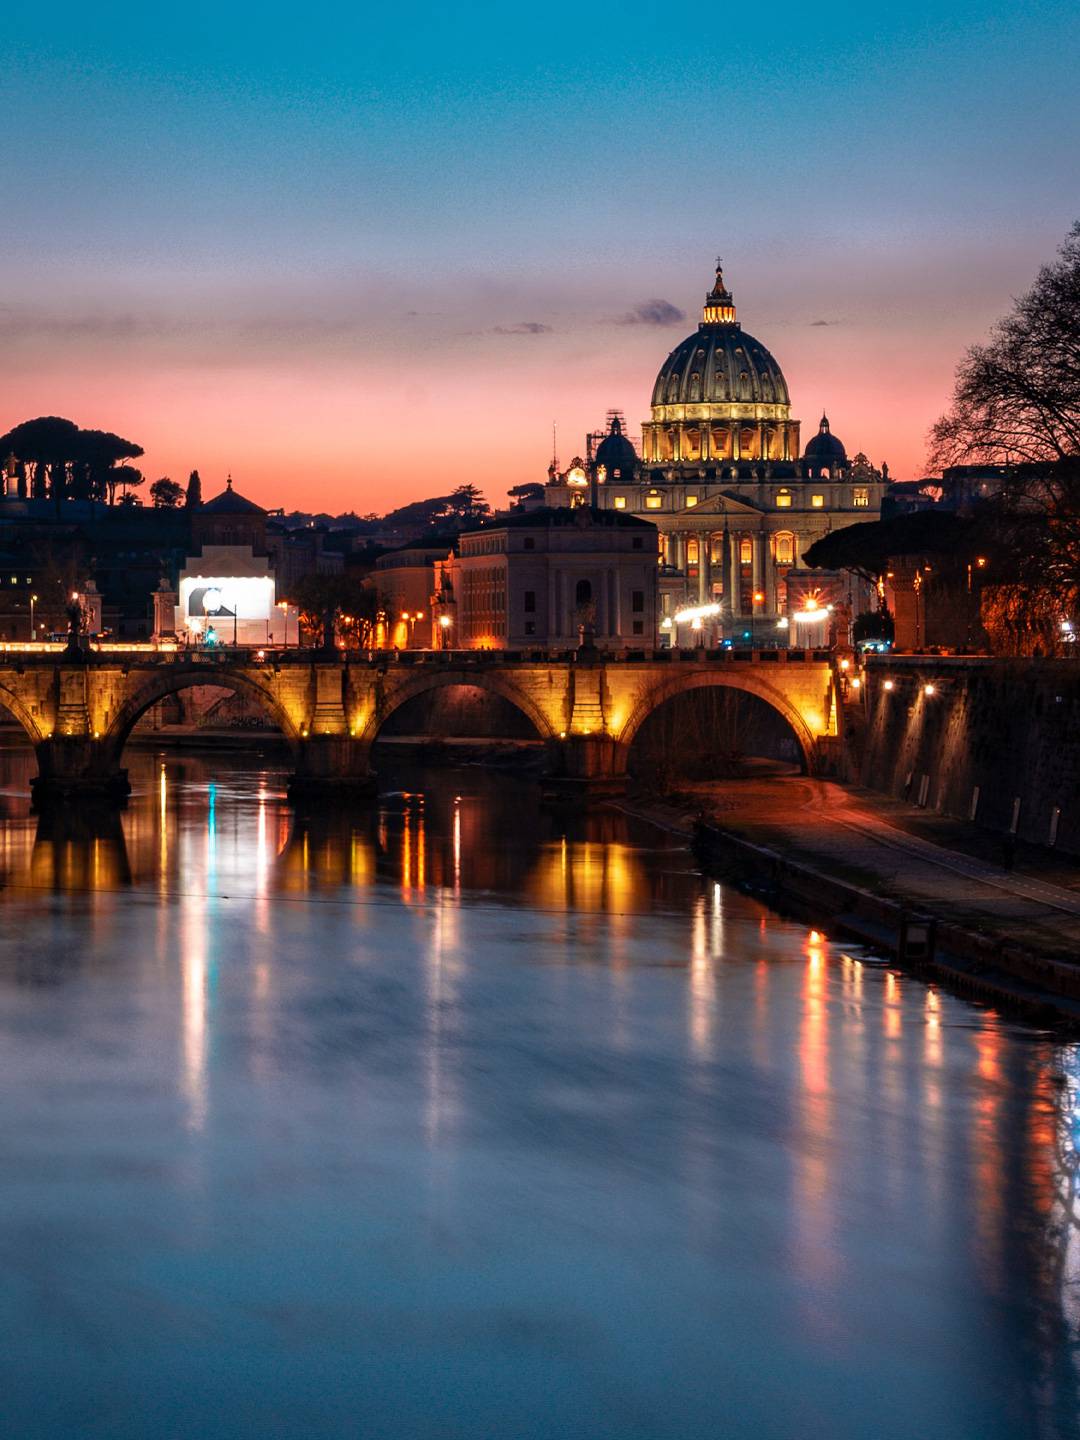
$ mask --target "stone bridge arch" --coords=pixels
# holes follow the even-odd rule
[[[203,685],[232,690],[251,696],[281,730],[295,753],[300,743],[300,732],[286,709],[281,705],[272,689],[244,668],[194,662],[185,666],[164,668],[151,672],[131,672],[136,688],[131,689],[118,709],[102,739],[106,753],[112,761],[118,762],[133,728],[143,714],[161,699],[185,689]]]
[[[6,683],[0,681],[0,708],[7,711],[18,724],[32,745],[36,746],[51,732],[51,725],[48,730],[43,728],[31,713],[28,707]]]
[[[439,669],[395,678],[378,698],[375,708],[359,737],[370,747],[389,718],[409,700],[438,689],[462,686],[477,688],[510,703],[529,720],[542,740],[549,740],[559,732],[550,716],[510,673],[484,669],[463,668]]]
[[[616,738],[621,746],[624,758],[629,755],[630,746],[647,718],[669,700],[698,689],[732,689],[754,696],[768,705],[785,720],[793,732],[800,750],[804,770],[808,774],[815,773],[818,763],[817,737],[823,727],[820,723],[815,730],[800,707],[778,687],[760,677],[733,670],[729,672],[697,673],[669,677],[650,687],[642,694],[625,721]],[[816,718],[821,723],[823,717],[819,714]]]

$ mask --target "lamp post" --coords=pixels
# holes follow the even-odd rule
[[[283,613],[284,629],[284,639],[283,648],[288,648],[288,601],[277,602],[277,608]]]
[[[916,571],[913,581],[915,632],[915,652],[921,652],[922,646],[922,635],[920,605],[923,582],[921,573]]]
[[[965,648],[970,652],[972,648],[975,616],[974,611],[975,602],[973,594],[973,567],[981,569],[986,567],[987,559],[983,556],[977,556],[973,562],[969,560],[966,567],[967,589],[968,602],[967,607],[967,631]]]
[[[32,642],[35,638],[35,605],[38,598],[37,595],[32,593],[30,596],[30,639]]]

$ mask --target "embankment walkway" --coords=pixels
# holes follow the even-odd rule
[[[950,926],[1080,966],[1080,866],[1051,852],[1021,845],[1014,868],[1006,868],[1003,839],[899,802],[831,782],[795,775],[683,786],[685,800],[721,830],[835,879],[927,912]]]

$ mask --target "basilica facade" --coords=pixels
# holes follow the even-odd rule
[[[849,616],[870,602],[852,578],[808,569],[801,558],[811,544],[836,527],[878,518],[888,480],[887,467],[878,472],[860,454],[852,461],[824,415],[808,444],[801,449],[800,421],[792,416],[788,384],[778,363],[763,344],[743,330],[718,263],[713,289],[706,295],[700,326],[671,352],[658,372],[639,448],[631,442],[620,414],[611,411],[605,431],[587,438],[585,453],[562,471],[553,461],[542,503],[552,506],[587,504],[641,515],[655,523],[660,533],[662,627],[677,644],[733,638],[758,644],[825,643],[826,615]]]

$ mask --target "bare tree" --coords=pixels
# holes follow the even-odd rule
[[[1031,290],[1016,301],[1012,312],[997,324],[988,343],[971,347],[958,368],[952,407],[931,430],[931,464],[937,468],[960,463],[984,462],[998,464],[1075,462],[1080,455],[1080,224],[1076,222],[1062,246],[1056,263],[1042,267]]]
[[[1002,582],[1014,587],[1008,606],[1044,616],[1036,630],[1047,631],[1046,614],[1075,616],[1080,605],[1080,222],[1076,223],[1061,247],[1056,262],[1041,268],[1032,288],[1015,302],[1012,312],[997,324],[987,344],[972,346],[958,368],[952,406],[930,431],[930,462],[936,469],[967,462],[1005,467],[1000,489],[985,507],[981,521],[998,555],[1005,561]]]

